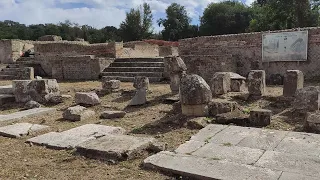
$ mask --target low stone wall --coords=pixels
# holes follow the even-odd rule
[[[202,62],[201,66],[206,68],[193,67],[194,64],[199,64],[199,62],[192,62],[192,60],[186,59],[186,65],[192,69],[196,69],[200,71],[193,70],[194,73],[200,74],[204,74],[207,76],[216,70],[219,71],[223,71],[223,69],[218,69],[212,66],[212,64],[218,64],[224,62],[224,56],[232,55],[232,61],[230,69],[234,69],[234,64],[236,64],[236,70],[234,71],[243,76],[247,76],[250,70],[256,70],[258,69],[265,70],[268,78],[273,74],[279,74],[283,75],[286,71],[291,69],[300,70],[304,73],[306,78],[309,79],[320,76],[320,28],[301,28],[300,31],[308,30],[309,34],[308,51],[308,60],[299,62],[294,61],[280,62],[262,62],[262,36],[263,32],[229,35],[209,36],[185,39],[179,41],[179,53],[182,57],[190,55],[198,57],[193,60]],[[275,32],[297,31],[300,29],[288,29],[290,30],[274,31]],[[209,55],[214,56],[218,56],[221,58],[214,58],[209,60],[206,56]]]
[[[58,79],[71,80],[92,80],[99,79],[99,76],[101,72],[113,62],[113,59],[107,58],[96,58],[93,56],[70,56],[68,57],[56,57],[51,59],[47,62],[50,64],[52,78]]]
[[[14,62],[21,57],[22,53],[32,48],[33,48],[34,41],[14,40],[0,40],[0,63],[12,63]]]

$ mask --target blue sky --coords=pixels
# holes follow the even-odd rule
[[[154,27],[156,32],[162,29],[156,23],[157,19],[165,17],[165,8],[174,2],[178,3],[186,7],[189,15],[192,19],[193,24],[199,24],[199,16],[201,16],[204,9],[210,2],[219,2],[224,0],[0,0],[0,20],[11,20],[26,24],[52,23],[56,23],[67,20],[81,24],[87,24],[97,28],[101,28],[107,26],[114,26],[118,27],[121,21],[125,20],[125,13],[131,8],[137,7],[144,2],[146,2],[150,4],[154,17]],[[253,0],[238,0],[250,6]]]

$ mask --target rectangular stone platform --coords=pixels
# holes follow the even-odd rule
[[[30,142],[38,145],[42,145],[48,147],[48,148],[59,149],[72,149],[76,147],[76,146],[80,144],[88,141],[97,139],[107,135],[114,134],[121,134],[126,133],[124,129],[119,127],[115,127],[93,124],[87,124],[82,126],[74,128],[73,128],[69,130],[61,132],[52,132],[32,138],[27,140],[27,142]]]
[[[173,152],[161,152],[145,159],[144,164],[147,168],[153,168],[182,176],[190,177],[193,179],[212,179],[231,180],[254,179],[297,180],[311,180],[320,179],[320,135],[307,133],[281,131],[266,129],[233,126],[217,125],[209,125],[191,138],[191,140],[181,145]]]
[[[3,136],[8,137],[17,138],[28,135],[32,133],[40,131],[45,129],[49,127],[50,126],[41,125],[37,124],[23,123],[18,123],[16,124],[10,125],[8,126],[0,127],[0,135]]]
[[[0,115],[0,122],[5,121],[9,121],[18,120],[22,118],[27,118],[39,116],[43,116],[48,115],[48,114],[56,111],[56,109],[54,108],[36,108],[34,109],[26,110],[17,112],[10,114],[4,115]]]

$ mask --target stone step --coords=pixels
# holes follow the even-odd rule
[[[104,72],[164,72],[164,68],[162,67],[109,67],[105,69]]]
[[[13,94],[13,89],[12,85],[9,85],[5,86],[0,86],[0,94]]]
[[[8,63],[7,68],[19,68],[19,64],[9,64]]]
[[[118,80],[120,80],[122,82],[132,82],[134,81],[134,77],[130,77],[116,76],[105,76],[111,79]],[[149,78],[149,82],[160,82],[164,80],[164,78],[160,77],[147,77]]]
[[[165,58],[160,57],[158,58],[119,58],[115,59],[114,63],[115,62],[161,62],[165,61],[163,59]]]
[[[19,68],[5,68],[3,69],[1,70],[6,72],[9,71],[17,71],[21,69]]]
[[[163,73],[159,72],[102,72],[101,75],[104,76],[116,76],[129,77],[142,76],[151,77],[155,77],[162,78],[163,77]]]
[[[15,79],[15,76],[11,75],[1,75],[0,73],[0,80],[11,80]]]
[[[3,69],[1,72],[0,70],[0,75],[10,75],[15,76],[17,74],[17,70],[14,70],[17,68],[7,68]]]
[[[0,94],[0,105],[7,104],[5,103],[15,102],[15,96],[14,95],[6,94]]]
[[[162,62],[114,62],[109,66],[112,67],[164,67],[164,63]]]

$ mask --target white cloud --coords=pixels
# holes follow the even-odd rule
[[[149,3],[155,16],[154,24],[156,31],[160,30],[155,21],[162,16],[164,16],[165,10],[171,3],[175,2],[186,7],[188,13],[191,18],[197,19],[203,13],[198,11],[200,8],[201,12],[209,3],[223,1],[221,0],[0,0],[0,20],[11,20],[26,24],[51,23],[55,23],[62,22],[68,19],[72,22],[75,22],[79,24],[87,24],[99,28],[106,26],[114,26],[118,27],[121,21],[125,20],[125,12],[140,5],[144,2]],[[66,3],[80,3],[88,5],[76,8],[63,8],[57,5],[62,5]],[[254,0],[247,0],[246,3],[251,4]]]

